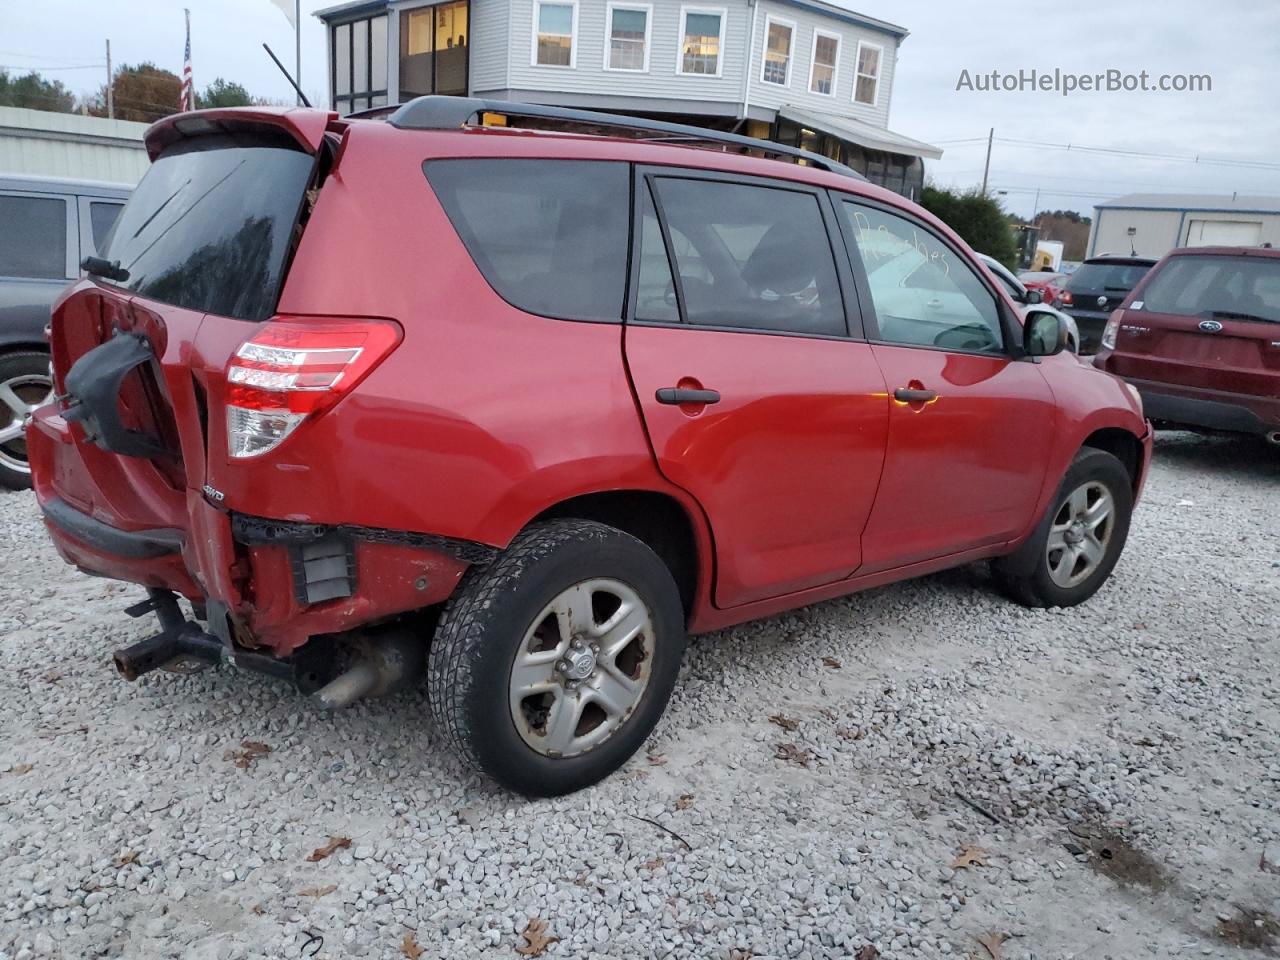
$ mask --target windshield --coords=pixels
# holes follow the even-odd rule
[[[163,152],[147,172],[121,214],[100,256],[117,263],[127,275],[119,285],[140,295],[174,305],[237,319],[261,321],[274,311],[293,230],[314,165],[314,157],[278,141],[232,136],[210,136],[182,142]]]
[[[1150,269],[1150,264],[1117,263],[1105,262],[1103,263],[1084,263],[1070,277],[1068,287],[1073,293],[1083,291],[1097,292],[1110,291],[1130,291]]]
[[[1142,294],[1144,309],[1157,312],[1193,316],[1206,315],[1280,323],[1280,259],[1267,257],[1190,255],[1173,257],[1154,275]]]

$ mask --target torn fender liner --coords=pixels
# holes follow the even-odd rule
[[[59,498],[52,497],[42,505],[46,518],[61,530],[90,547],[108,553],[135,559],[156,557],[180,552],[183,544],[183,531],[170,528],[157,528],[138,531],[120,530],[78,510]]]

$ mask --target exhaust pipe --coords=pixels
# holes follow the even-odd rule
[[[425,645],[421,638],[405,630],[395,630],[364,639],[357,650],[355,662],[343,673],[312,695],[312,700],[323,709],[332,710],[343,708],[365,697],[386,695],[403,689],[420,676],[425,666]]]
[[[1270,444],[1280,446],[1280,430],[1274,430],[1267,433],[1265,437]]]

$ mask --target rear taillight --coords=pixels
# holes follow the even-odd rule
[[[351,390],[400,342],[400,326],[390,321],[274,318],[237,349],[226,370],[228,454],[234,458],[250,458],[272,450],[288,437],[308,416],[318,415]]]
[[[1114,350],[1116,346],[1119,323],[1117,310],[1106,323],[1101,339],[1101,346],[1105,349],[1109,349]]]
[[[1066,290],[1061,292],[1060,301],[1061,305],[1066,306],[1071,306],[1073,303],[1073,297],[1070,291]]]

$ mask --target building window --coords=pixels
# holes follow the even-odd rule
[[[879,46],[859,41],[857,49],[857,61],[854,94],[855,102],[874,106],[877,99],[878,86],[883,48]]]
[[[335,110],[342,115],[387,104],[387,15],[380,15],[331,26],[331,42],[333,47],[331,93]]]
[[[647,72],[649,65],[649,30],[652,8],[648,5],[609,4],[607,15],[609,30],[609,41],[605,54],[605,68],[609,70]]]
[[[722,71],[721,53],[723,46],[723,35],[726,12],[723,8],[714,9],[706,8],[682,7],[681,14],[682,27],[681,31],[682,39],[678,73],[689,75],[720,76]]]
[[[789,69],[795,25],[787,21],[777,20],[770,16],[766,16],[766,37],[761,79],[764,82],[783,86],[787,86],[789,81]]]
[[[823,95],[833,95],[836,89],[840,44],[840,36],[815,30],[811,60],[811,72],[809,86],[810,92]]]
[[[467,84],[469,29],[469,8],[467,0],[458,0],[450,3],[401,11],[399,39],[399,102],[405,102],[417,96],[433,94],[467,95]]]
[[[575,66],[575,44],[577,13],[577,3],[551,2],[540,0],[536,3],[534,28],[535,32],[533,65],[571,67]]]

